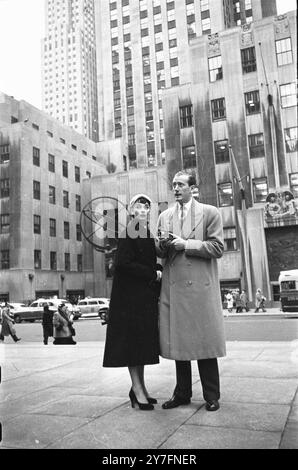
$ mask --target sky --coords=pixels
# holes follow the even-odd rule
[[[0,0],[0,91],[12,96],[19,100],[23,99],[38,108],[41,108],[41,40],[44,36],[45,32],[44,7],[45,0]],[[277,0],[278,15],[288,11],[296,9],[296,0]]]

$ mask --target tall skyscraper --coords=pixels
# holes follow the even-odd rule
[[[95,0],[95,14],[97,53],[99,111],[99,140],[108,140],[121,136],[128,145],[128,162],[124,160],[123,169],[161,165],[165,161],[162,99],[163,89],[190,82],[189,41],[197,36],[216,33],[226,28],[244,24],[276,13],[275,1],[260,0],[137,0]],[[177,137],[173,135],[173,143]]]
[[[43,109],[51,115],[94,141],[98,141],[98,111],[96,65],[94,10],[94,0],[46,0],[46,36],[43,41],[42,50],[43,65],[42,70],[43,96],[42,103]]]

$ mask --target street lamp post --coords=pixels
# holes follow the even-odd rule
[[[235,178],[239,186],[240,193],[241,199],[241,210],[237,209],[236,204],[235,197],[234,202],[235,210],[242,241],[242,260],[244,275],[246,291],[249,299],[253,298],[252,286],[251,277],[251,270],[249,256],[249,243],[247,225],[247,211],[245,197],[245,190],[242,182],[243,176],[241,179],[235,157],[233,151],[232,147],[233,146],[229,145],[229,150],[230,160],[232,168],[232,176],[233,174],[233,166],[235,171]]]

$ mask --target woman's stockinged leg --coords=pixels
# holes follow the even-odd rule
[[[128,367],[132,383],[132,388],[139,402],[144,403],[148,403],[147,398],[143,385],[144,366],[132,366]],[[143,367],[143,372],[142,370]]]

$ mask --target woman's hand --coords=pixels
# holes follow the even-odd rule
[[[156,280],[159,281],[161,280],[162,276],[162,272],[158,270],[157,272],[156,270]]]

